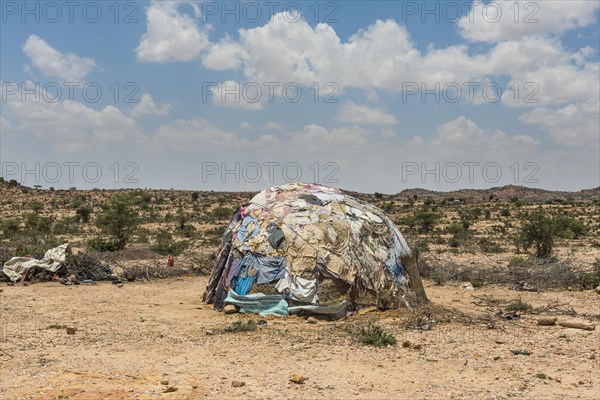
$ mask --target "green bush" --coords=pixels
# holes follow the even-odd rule
[[[555,239],[558,235],[559,231],[558,226],[552,218],[547,216],[543,212],[538,212],[527,216],[526,220],[523,224],[518,239],[518,241],[525,251],[535,245],[537,259],[538,258],[547,258],[552,255]]]
[[[365,345],[370,345],[378,347],[384,347],[390,345],[396,345],[397,341],[394,336],[384,331],[382,327],[371,322],[367,328],[361,328],[357,335],[358,339]]]
[[[99,237],[95,237],[88,241],[88,246],[95,250],[103,252],[113,252],[122,249],[115,239],[106,239]]]
[[[593,289],[600,286],[600,259],[596,259],[594,264],[594,268],[592,272],[586,272],[582,273],[579,277],[579,282],[581,286],[585,289]]]
[[[239,320],[235,322],[230,326],[226,328],[225,329],[226,332],[243,332],[254,331],[258,329],[258,324],[253,320],[248,320],[245,322],[241,320]]]
[[[172,234],[165,230],[160,230],[156,237],[156,242],[152,248],[156,253],[163,255],[171,255],[175,256],[180,255],[187,246],[187,244],[183,242],[178,242],[173,239]]]
[[[20,224],[18,220],[14,219],[6,219],[0,223],[0,229],[2,232],[4,236],[9,237],[14,235],[18,232],[20,228]]]
[[[533,308],[530,304],[523,302],[522,301],[520,297],[517,301],[514,301],[510,303],[506,306],[506,311],[517,312],[526,312],[532,310]]]
[[[430,279],[438,286],[440,286],[444,284],[446,279],[445,279],[444,275],[436,271],[435,271],[430,274]]]
[[[132,207],[130,201],[130,196],[124,193],[120,193],[113,196],[110,200],[108,204],[103,206],[103,210],[98,216],[96,223],[100,229],[111,237],[111,242],[116,246],[116,250],[122,250],[129,241],[134,228],[139,224],[139,215]]]

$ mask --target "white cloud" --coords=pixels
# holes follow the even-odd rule
[[[44,40],[36,35],[30,35],[23,46],[22,49],[32,63],[44,76],[57,77],[67,81],[81,81],[89,74],[96,65],[93,59],[85,57],[81,57],[75,54],[71,53],[64,54],[51,46]]]
[[[509,83],[508,88],[514,88],[504,91],[502,98],[503,104],[510,106],[530,107],[540,104],[548,105],[553,104],[562,104],[591,97],[600,93],[600,64],[586,63],[579,65],[565,63],[560,65],[550,66],[543,66],[537,69],[514,75],[513,80]]]
[[[337,120],[343,122],[352,123],[360,125],[390,125],[397,124],[398,120],[392,115],[387,113],[383,110],[369,107],[370,106],[356,104],[352,101],[348,101],[341,106],[337,116]]]
[[[172,106],[169,104],[163,104],[158,106],[150,94],[143,94],[139,102],[137,103],[132,112],[132,115],[136,117],[147,115],[157,115],[162,116],[167,115],[170,111]]]
[[[480,157],[486,159],[495,160],[506,156],[513,157],[530,155],[540,146],[540,142],[527,135],[517,135],[511,136],[501,130],[490,130],[479,127],[474,121],[464,115],[441,125],[437,128],[438,136],[427,145],[438,154],[446,153],[458,160]]]
[[[465,45],[454,45],[439,49],[431,46],[424,53],[417,49],[405,27],[392,20],[378,21],[352,35],[343,43],[331,25],[318,24],[313,28],[304,20],[293,23],[282,13],[278,13],[264,26],[239,30],[239,40],[235,41],[228,37],[221,41],[209,58],[205,58],[205,67],[219,69],[241,69],[247,81],[285,83],[294,82],[309,86],[318,83],[335,82],[342,91],[346,88],[360,88],[368,91],[377,90],[406,91],[407,84],[415,83],[428,89],[455,83],[464,88],[466,83],[473,82],[477,83],[496,82],[507,77],[514,83],[538,82],[540,105],[587,99],[596,92],[598,63],[590,61],[594,51],[588,48],[573,52],[565,48],[558,38],[542,36],[527,36],[501,42],[486,50],[474,51]],[[468,102],[468,96],[463,93],[462,99]],[[511,90],[503,86],[504,92]]]
[[[245,130],[254,129],[254,126],[248,122],[247,121],[243,121],[245,122],[240,123],[239,128]]]
[[[542,131],[549,133],[551,137],[559,143],[571,146],[577,146],[585,148],[593,148],[598,149],[600,146],[600,102],[597,97],[586,101],[568,105],[564,107],[556,109],[552,109],[547,107],[540,107],[533,110],[520,116],[520,121],[527,124],[538,125]]]
[[[105,148],[108,144],[121,143],[138,143],[143,141],[143,137],[137,125],[136,121],[126,116],[114,106],[107,106],[100,110],[95,110],[80,102],[60,101],[54,101],[51,94],[47,93],[39,95],[40,101],[21,101],[20,96],[11,96],[7,98],[7,110],[10,114],[15,130],[32,134],[37,138],[46,142],[54,149],[66,153],[74,153],[92,149]],[[30,88],[35,85],[31,82],[26,82]],[[36,86],[37,90],[44,90],[40,87]]]
[[[236,81],[229,80],[219,83],[212,91],[213,104],[218,106],[244,109],[257,111],[263,109],[263,105],[260,101],[262,97],[262,93],[257,92],[254,85],[244,86]]]
[[[517,39],[531,34],[558,33],[568,30],[589,26],[595,22],[595,12],[600,6],[597,1],[557,1],[517,2],[510,0],[497,0],[489,3],[474,2],[469,14],[461,18],[457,23],[461,35],[465,38],[473,41],[494,42]]]
[[[152,62],[189,61],[195,58],[210,45],[207,32],[200,29],[193,18],[178,11],[179,1],[153,1],[147,10],[147,31],[142,37],[139,45],[136,49],[138,60]]]
[[[204,119],[199,118],[191,120],[178,120],[173,123],[159,127],[146,145],[147,150],[154,151],[197,152],[205,152],[230,151],[241,148],[248,143],[233,133],[220,130],[211,123]]]
[[[202,60],[203,65],[207,68],[215,70],[223,70],[236,69],[241,66],[242,60],[247,57],[247,53],[242,45],[233,41],[227,33],[226,36],[217,43],[211,46],[210,48],[204,56]]]
[[[285,128],[285,125],[283,124],[272,121],[268,121],[264,124],[263,125],[263,129],[274,130],[281,130]]]

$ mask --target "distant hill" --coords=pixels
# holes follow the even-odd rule
[[[503,201],[521,200],[531,203],[537,203],[561,201],[565,202],[574,201],[580,201],[591,202],[595,200],[600,200],[600,187],[571,192],[565,191],[553,191],[514,185],[507,185],[486,189],[462,189],[448,192],[436,191],[419,188],[406,189],[394,195],[384,195],[387,199],[396,198],[425,198],[430,197],[435,200],[440,199],[453,199],[471,203],[496,199]],[[209,193],[213,195],[226,195],[250,199],[256,192],[238,192],[196,191],[200,193]],[[8,181],[0,180],[0,189],[36,190],[20,184],[14,180]],[[178,193],[193,192],[190,190],[150,189],[126,189],[130,190],[141,190],[154,193]],[[364,193],[344,190],[348,194],[358,197],[367,199],[376,195],[369,193]],[[110,193],[120,190],[102,189],[99,191]]]
[[[456,191],[446,192],[441,192],[422,189],[407,189],[400,192],[395,196],[406,197],[412,197],[416,195],[420,198],[424,197],[441,198],[447,199],[451,198],[474,202],[485,200],[489,200],[491,196],[502,201],[508,201],[516,199],[523,200],[527,202],[566,201],[591,201],[600,199],[600,187],[573,192],[563,191],[551,191],[542,189],[511,185],[486,189],[461,189]]]

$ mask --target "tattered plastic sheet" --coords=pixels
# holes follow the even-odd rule
[[[35,267],[42,268],[50,272],[56,272],[66,260],[66,250],[69,244],[68,242],[55,248],[48,250],[41,260],[28,257],[13,257],[3,265],[3,272],[9,277],[11,281],[16,282],[20,280],[23,275],[27,273],[30,269]]]
[[[288,315],[288,304],[285,300],[283,295],[266,295],[261,293],[246,295],[245,296],[239,295],[230,289],[224,302],[226,304],[232,304],[239,307],[239,311],[242,313],[257,313],[262,316],[271,315],[275,315],[284,316]]]

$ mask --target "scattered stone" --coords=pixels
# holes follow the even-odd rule
[[[165,386],[169,384],[169,381],[167,380],[162,380],[160,381],[161,385],[165,385]]]
[[[415,342],[411,344],[409,348],[412,349],[416,350],[421,349],[421,344],[419,342]]]
[[[76,328],[71,327],[67,327],[66,329],[66,333],[69,335],[74,335],[76,331]]]
[[[545,326],[555,325],[556,324],[557,318],[555,317],[540,317],[537,321],[538,325]]]
[[[206,331],[205,329],[205,334],[208,335],[214,335],[214,331],[209,329],[207,329]]]
[[[595,360],[596,359],[596,355],[595,354],[591,354],[589,358],[591,360]]]
[[[475,289],[471,283],[467,283],[463,285],[462,286],[463,290],[471,291],[475,290]]]
[[[23,284],[23,286],[28,286],[29,284],[29,283],[25,281],[21,284]]]
[[[538,288],[532,285],[531,285],[524,281],[522,281],[518,283],[520,284],[510,287],[509,289],[519,291],[538,292]]]
[[[169,393],[174,392],[178,390],[179,389],[173,386],[169,386],[163,390],[163,393]]]
[[[124,283],[120,282],[118,284],[117,282],[117,287],[122,288],[124,285]]]
[[[297,384],[302,384],[309,378],[299,375],[295,374],[291,374],[289,379],[290,381],[291,382]]]
[[[530,354],[532,353],[527,350],[521,350],[517,349],[515,350],[510,350],[513,354],[518,355],[528,355],[526,356],[532,355]]]
[[[0,288],[0,293],[2,293],[4,289],[2,288]]]
[[[408,348],[410,347],[412,343],[411,341],[407,339],[402,342],[402,347]]]
[[[599,286],[595,288],[595,292],[598,294],[600,294],[600,284]]]
[[[591,331],[595,330],[595,325],[584,322],[578,321],[561,321],[557,323],[561,326],[569,328],[579,329]]]
[[[232,387],[242,387],[246,385],[247,384],[243,381],[238,381],[234,380],[233,382],[232,380]]]
[[[125,273],[125,277],[127,281],[132,282],[134,282],[136,278],[135,273],[134,273],[130,271],[126,271]]]
[[[231,314],[238,313],[238,311],[235,305],[231,304],[226,304],[223,310],[225,314]]]
[[[311,316],[307,318],[306,322],[310,324],[317,324],[319,321],[315,318]]]

